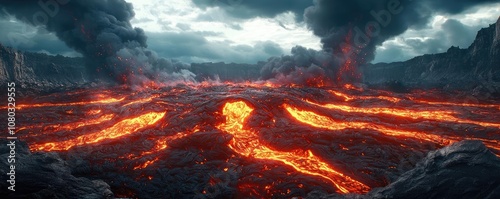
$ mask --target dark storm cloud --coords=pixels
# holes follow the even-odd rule
[[[480,5],[483,4],[499,2],[498,0],[456,0],[452,1],[446,0],[427,0],[426,3],[428,7],[432,9],[433,8],[438,11],[440,11],[452,14],[457,14],[462,12],[474,6]]]
[[[0,19],[0,35],[4,35],[0,39],[0,43],[7,46],[13,47],[19,50],[33,52],[42,52],[53,55],[58,54],[69,56],[81,56],[72,49],[68,47],[53,34],[44,30],[43,28],[37,28],[29,26],[25,24],[13,21],[2,19]]]
[[[181,60],[187,62],[224,62],[247,63],[253,64],[267,59],[272,56],[279,56],[283,54],[283,50],[280,45],[271,41],[265,41],[259,42],[252,46],[248,45],[229,45],[234,42],[228,41],[209,41],[204,36],[218,35],[218,33],[213,33],[209,32],[205,33],[201,32],[184,32],[180,33],[170,32],[158,33],[148,32],[150,39],[156,42],[151,42],[149,48],[155,51],[161,56],[167,56],[171,58]]]
[[[304,9],[311,5],[312,5],[312,0],[275,0],[271,1],[267,0],[192,0],[194,4],[201,8],[214,7],[219,7],[221,8],[230,15],[237,18],[248,19],[258,17],[267,17],[272,18],[279,14],[286,12],[291,12],[295,13],[298,19],[301,20]]]
[[[383,62],[404,61],[416,56],[424,54],[431,54],[444,52],[452,46],[458,46],[461,48],[468,48],[474,40],[478,30],[483,27],[479,24],[472,26],[466,25],[455,19],[447,19],[437,31],[425,30],[427,34],[423,36],[429,37],[427,39],[419,38],[414,38],[406,39],[402,38],[395,42],[384,43],[383,48],[377,49],[377,57],[373,62]]]
[[[176,67],[169,62],[158,58],[155,53],[146,48],[146,36],[142,29],[132,27],[130,21],[135,15],[131,4],[121,0],[51,0],[47,1],[29,0],[22,1],[14,0],[4,0],[0,2],[0,7],[23,22],[39,27],[45,27],[48,31],[52,32],[68,46],[80,53],[87,58],[89,72],[95,74],[99,77],[109,78],[124,83],[139,83],[146,79],[173,78],[167,74],[175,72]],[[166,71],[166,73],[159,72]]]

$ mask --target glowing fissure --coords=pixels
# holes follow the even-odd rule
[[[125,158],[130,159],[136,159],[149,155],[155,154],[160,151],[167,149],[168,145],[168,142],[175,140],[180,139],[189,135],[198,131],[190,131],[192,132],[184,133],[178,133],[174,135],[170,136],[165,136],[165,137],[158,140],[156,142],[154,146],[151,150],[142,152],[138,155],[130,154],[126,156],[125,155]],[[146,161],[146,162],[134,167],[134,170],[147,168],[149,166],[153,164],[160,159],[156,156],[154,159]]]
[[[122,98],[107,98],[98,100],[90,101],[84,102],[86,101],[80,102],[58,103],[51,103],[31,104],[20,104],[16,106],[17,109],[34,108],[42,107],[65,106],[87,105],[92,104],[108,104],[117,103],[122,101],[126,98],[124,97]]]
[[[302,110],[292,106],[285,104],[284,107],[290,114],[294,118],[301,122],[317,128],[322,128],[330,130],[342,130],[351,128],[354,129],[371,129],[376,130],[386,135],[395,136],[400,136],[422,140],[441,144],[442,145],[446,145],[451,143],[455,141],[455,140],[444,138],[440,136],[431,134],[427,134],[422,132],[408,131],[399,129],[395,129],[376,124],[364,122],[356,122],[336,121],[328,117],[320,115],[311,111]]]
[[[431,101],[427,100],[417,99],[414,97],[407,97],[414,103],[416,103],[432,105],[444,105],[448,106],[469,107],[490,108],[495,108],[500,110],[500,105],[496,104],[487,104],[465,103],[443,102],[435,101]],[[328,92],[338,97],[339,97],[343,98],[345,102],[356,100],[369,100],[376,99],[388,101],[395,103],[399,102],[403,99],[397,97],[383,96],[384,95],[374,96],[357,96],[351,95],[334,90],[328,90]]]
[[[383,114],[413,119],[417,119],[436,120],[443,122],[449,122],[469,124],[473,124],[482,126],[487,127],[493,127],[500,128],[500,124],[494,123],[483,122],[470,120],[457,118],[452,114],[459,114],[454,111],[426,111],[406,109],[397,108],[377,107],[370,107],[366,108],[362,107],[354,107],[346,105],[330,104],[318,104],[305,100],[310,104],[334,110],[338,110],[351,113],[379,114]]]
[[[154,95],[146,98],[143,98],[130,102],[126,104],[122,105],[122,107],[130,106],[136,104],[142,104],[150,102],[154,99],[160,96],[158,95]]]
[[[150,112],[136,117],[122,120],[117,123],[111,127],[105,129],[98,132],[82,135],[76,138],[64,141],[58,142],[51,142],[43,144],[35,144],[30,146],[30,150],[42,150],[46,151],[61,150],[67,150],[75,146],[96,143],[108,139],[112,139],[120,137],[131,134],[139,130],[154,124],[165,116],[166,112]]]
[[[113,114],[107,114],[95,119],[91,119],[87,121],[81,121],[68,124],[64,125],[57,124],[53,125],[42,125],[32,126],[22,127],[17,130],[21,130],[37,128],[42,128],[44,129],[43,133],[41,133],[33,135],[25,135],[28,136],[37,136],[44,135],[48,133],[52,133],[57,131],[68,130],[74,129],[87,126],[99,124],[110,120],[114,118],[116,116]],[[46,129],[54,129],[53,131],[49,131]]]
[[[234,136],[229,145],[230,148],[241,155],[258,159],[271,160],[278,161],[290,166],[299,172],[310,175],[321,177],[333,183],[337,187],[340,192],[345,193],[355,192],[356,193],[367,193],[371,188],[360,182],[355,180],[336,170],[316,156],[310,151],[302,151],[284,152],[274,150],[260,143],[257,133],[244,128],[244,124],[254,109],[242,101],[230,102],[226,103],[223,109],[223,114],[226,118],[226,122],[219,125],[218,128]]]

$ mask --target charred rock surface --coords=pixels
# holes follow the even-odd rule
[[[9,155],[10,149],[8,145],[9,141],[5,139],[0,139],[0,151],[3,153],[0,155],[4,160],[0,161],[0,172],[3,173],[0,184],[3,190],[0,190],[1,197],[14,198],[77,198],[98,199],[113,198],[113,195],[108,184],[101,180],[93,180],[83,177],[77,177],[73,175],[71,170],[67,163],[56,153],[30,153],[28,146],[25,142],[16,141],[15,146],[15,185],[15,192],[6,189],[11,185],[8,181],[9,176],[5,174],[10,172],[10,165],[5,161]]]
[[[117,197],[162,198],[243,198],[302,197],[319,192],[321,197],[336,193],[357,193],[380,197],[398,196],[415,185],[410,191],[420,192],[424,183],[430,197],[448,184],[425,184],[434,180],[450,183],[456,179],[454,172],[497,170],[498,162],[487,150],[499,154],[500,104],[490,101],[468,104],[447,93],[426,92],[396,93],[363,89],[266,87],[261,85],[195,85],[133,90],[127,88],[89,89],[45,95],[19,102],[18,121],[23,124],[16,135],[27,142],[35,157],[52,157],[51,152],[57,152],[68,166],[59,169],[74,176],[104,180]],[[477,185],[495,187],[491,179],[496,174],[471,173],[462,175],[460,186],[473,181]],[[455,145],[440,152],[431,152],[456,142],[472,139],[482,141],[488,149],[475,142]],[[472,185],[467,194],[495,193],[493,188],[479,193]],[[41,168],[50,167],[51,163],[37,162]],[[418,164],[430,152],[425,163]],[[467,167],[468,161],[479,167]],[[383,187],[390,186],[377,191],[377,187]],[[445,190],[440,194],[451,194]],[[413,173],[405,174],[413,169]]]
[[[479,198],[492,199],[500,197],[500,160],[485,147],[481,142],[475,141],[462,141],[438,150],[429,152],[427,156],[420,161],[413,169],[405,173],[395,181],[387,186],[382,188],[376,188],[366,195],[330,195],[326,196],[316,192],[310,194],[308,198],[410,198]]]

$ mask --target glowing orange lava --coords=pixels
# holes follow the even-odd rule
[[[126,98],[125,97],[117,99],[118,98],[107,98],[98,100],[90,101],[63,103],[51,103],[31,104],[20,104],[16,106],[17,109],[32,108],[42,107],[59,106],[71,106],[80,105],[99,104],[108,104],[117,103],[122,101]]]
[[[131,134],[141,129],[154,124],[164,117],[167,112],[151,112],[139,116],[134,118],[125,119],[117,123],[111,127],[98,132],[83,135],[76,138],[60,142],[53,142],[42,144],[35,144],[30,146],[30,150],[42,150],[46,151],[61,150],[67,150],[75,146],[96,143],[108,139],[112,139],[120,137]]]
[[[100,124],[100,123],[108,121],[114,118],[116,116],[113,114],[107,114],[98,118],[85,121],[80,121],[63,125],[59,124],[52,125],[48,125],[28,126],[19,128],[18,130],[32,129],[35,128],[42,128],[44,129],[43,133],[32,135],[25,135],[28,136],[38,136],[57,131],[68,130],[69,130],[86,126]],[[48,131],[48,129],[55,129],[52,131]]]
[[[353,113],[378,114],[382,114],[413,119],[418,119],[435,120],[443,122],[450,122],[470,124],[474,124],[486,127],[495,127],[500,128],[500,124],[494,123],[475,121],[466,119],[462,119],[454,116],[454,114],[459,114],[455,111],[428,111],[405,109],[399,108],[377,107],[366,107],[368,108],[360,107],[355,107],[346,105],[330,104],[325,104],[323,105],[311,102],[306,100],[308,103],[330,109]]]
[[[378,96],[355,96],[349,95],[338,91],[332,90],[327,91],[331,93],[334,95],[339,97],[344,98],[344,101],[361,100],[366,100],[377,99],[381,100],[390,101],[394,103],[401,101],[401,99],[395,97],[383,96],[382,95]]]
[[[428,141],[445,145],[452,143],[454,140],[449,139],[436,135],[431,134],[427,134],[422,132],[409,131],[400,129],[395,129],[381,125],[370,123],[364,122],[336,121],[328,117],[320,115],[311,111],[301,110],[295,107],[285,104],[284,106],[286,110],[290,113],[292,117],[303,123],[319,128],[322,128],[330,130],[341,130],[350,128],[355,129],[371,129],[376,130],[386,135],[393,136],[399,136],[411,138]]]
[[[371,189],[364,184],[336,170],[316,156],[309,150],[297,150],[290,152],[277,151],[270,148],[261,143],[256,132],[244,128],[244,124],[254,109],[241,100],[237,102],[230,102],[226,103],[223,109],[223,114],[226,118],[226,122],[219,125],[218,128],[234,136],[229,145],[230,148],[241,155],[258,159],[271,160],[278,161],[290,166],[301,173],[321,177],[331,182],[337,187],[340,192],[345,193],[355,192],[356,193],[366,193]]]
[[[122,105],[122,107],[128,106],[136,104],[143,104],[149,102],[150,102],[154,99],[160,96],[158,95],[154,95],[146,98],[142,98],[137,100],[135,100],[126,104]]]

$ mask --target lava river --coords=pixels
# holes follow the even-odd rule
[[[103,180],[109,184],[116,197],[161,198],[245,197],[258,198],[305,196],[313,190],[329,193],[368,193],[372,188],[385,186],[409,170],[430,151],[438,149],[460,140],[481,140],[494,154],[500,155],[500,103],[495,101],[470,103],[448,93],[433,91],[398,94],[385,91],[365,90],[349,85],[342,88],[298,88],[248,84],[244,85],[212,85],[180,86],[134,90],[120,87],[106,90],[91,89],[64,93],[58,93],[32,98],[25,98],[17,104],[18,137],[28,143],[32,152],[57,152],[68,162],[74,175]]]

